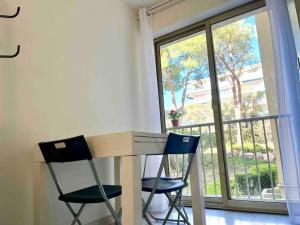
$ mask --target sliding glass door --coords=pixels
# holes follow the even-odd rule
[[[220,186],[220,182],[217,153],[216,148],[215,131],[212,104],[212,98],[210,77],[208,63],[206,35],[205,31],[200,31],[177,40],[160,46],[160,54],[162,78],[162,82],[165,119],[165,125],[168,130],[176,133],[193,134],[197,134],[202,136],[200,145],[202,150],[204,179],[205,186],[205,195],[213,197],[221,196]],[[176,157],[169,159],[169,172],[174,176],[180,176],[184,163],[184,159]],[[187,188],[184,194],[190,196],[190,190]]]
[[[263,9],[259,9],[230,19],[213,25],[212,30],[215,63],[217,74],[221,109],[221,113],[226,154],[226,170],[228,171],[230,187],[230,194],[233,199],[264,200],[271,200],[275,201],[284,199],[283,181],[279,146],[277,128],[277,123],[278,113],[277,112],[275,82],[272,57],[273,57],[271,39],[269,28],[267,12]]]
[[[273,54],[267,14],[265,10],[263,1],[256,1],[217,16],[156,40],[156,50],[162,125],[162,129],[167,132],[201,135],[200,149],[203,168],[203,180],[207,206],[262,211],[285,212],[283,182],[277,124],[277,112],[274,76],[272,60]],[[186,166],[184,158],[175,157],[169,159],[169,174],[175,176],[180,176],[182,168]],[[191,190],[187,189],[184,194],[189,203]]]

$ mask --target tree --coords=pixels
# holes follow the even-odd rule
[[[211,105],[211,103],[205,103],[201,104],[190,104],[185,107],[186,108],[185,119],[187,121],[197,121],[197,123],[206,123],[209,121],[213,121],[213,113]]]
[[[255,65],[259,62],[254,48],[253,43],[255,37],[252,25],[240,19],[239,21],[218,27],[213,30],[214,51],[218,76],[221,81],[228,81],[231,85],[233,98],[234,114],[234,118],[238,119],[243,117],[247,114],[244,108],[245,106],[243,99],[241,80],[243,73],[254,71],[258,69]],[[164,92],[170,92],[172,97],[172,102],[174,109],[183,112],[185,107],[185,103],[187,98],[187,89],[191,81],[195,81],[197,85],[201,85],[201,79],[209,77],[206,39],[205,34],[199,34],[190,38],[170,44],[161,48],[161,57],[162,79],[164,88]]]
[[[257,69],[253,66],[258,62],[257,58],[255,54],[254,48],[252,43],[254,38],[254,34],[252,26],[250,24],[246,24],[243,20],[237,21],[228,25],[217,28],[213,31],[214,44],[214,48],[217,71],[220,80],[226,80],[231,83],[232,89],[234,106],[235,110],[234,109],[236,119],[243,117],[243,113],[246,111],[243,108],[243,100],[241,82],[241,75],[245,72],[246,68],[250,70],[254,70]]]
[[[243,108],[242,117],[244,118],[262,116],[263,116],[269,113],[268,112],[266,101],[266,95],[264,91],[256,91],[258,92],[249,93],[245,95],[246,94],[243,95],[242,104],[242,110]],[[233,120],[235,119],[234,105],[232,99],[227,99],[229,100],[222,101],[222,117],[224,121]]]
[[[243,117],[246,118],[247,118],[248,114],[251,117],[262,116],[268,111],[265,100],[266,99],[265,92],[263,91],[259,91],[257,92],[251,93],[243,97],[243,104],[242,102],[243,107],[242,107],[244,111],[243,112]]]
[[[191,38],[181,41],[177,43],[173,43],[167,46],[162,48],[160,53],[161,55],[162,80],[164,88],[164,91],[169,91],[172,96],[172,102],[175,110],[179,111],[184,112],[186,98],[188,85],[191,80],[201,83],[201,79],[208,76],[208,67],[207,50],[206,43],[205,34],[198,34]]]

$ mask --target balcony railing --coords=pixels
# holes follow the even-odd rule
[[[284,199],[284,192],[282,184],[283,183],[278,130],[278,116],[265,116],[259,117],[226,121],[223,122],[224,142],[226,157],[226,170],[230,188],[231,199],[263,200],[276,201]],[[215,123],[205,123],[199,124],[168,128],[167,132],[195,135],[200,135],[201,139],[200,144],[204,186],[206,196],[217,197],[221,197],[221,188],[219,172],[218,155],[216,144],[215,127]],[[172,176],[179,176],[182,169],[187,163],[185,163],[186,159],[181,156],[173,156],[169,158],[169,170]],[[190,196],[190,190],[188,187],[183,194]]]

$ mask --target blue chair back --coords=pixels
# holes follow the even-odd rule
[[[164,154],[185,154],[196,153],[196,152],[200,138],[200,136],[178,135],[180,134],[170,133],[169,133],[166,145],[164,150]]]
[[[79,136],[66,139],[59,140],[48,142],[44,142],[38,143],[44,158],[47,164],[53,162],[70,162],[84,160],[91,160],[92,156],[90,150],[86,141],[83,135]]]

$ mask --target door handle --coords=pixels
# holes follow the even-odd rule
[[[297,67],[298,71],[299,83],[300,81],[300,58],[298,55],[297,60]]]

